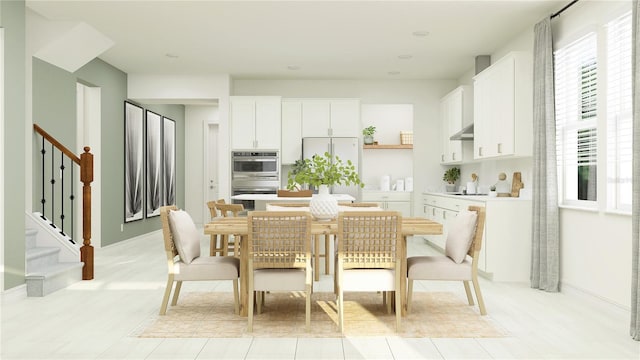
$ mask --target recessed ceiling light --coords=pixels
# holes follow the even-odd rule
[[[429,35],[429,32],[427,31],[415,31],[411,34],[414,36],[419,37],[425,37]]]
[[[398,71],[389,71],[388,74],[394,76],[398,75],[401,73]]]
[[[299,70],[300,68],[300,66],[294,65],[290,65],[286,67],[288,68],[286,69],[294,71],[296,70]]]
[[[175,59],[179,58],[179,55],[178,55],[171,53],[166,53],[165,55],[166,57],[171,59]]]
[[[401,59],[405,60],[410,59],[414,56],[410,54],[401,54],[403,55],[399,55],[398,58]]]

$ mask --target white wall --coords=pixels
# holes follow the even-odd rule
[[[310,98],[361,98],[361,104],[413,104],[414,110],[414,122],[413,126],[414,136],[413,162],[414,192],[414,213],[419,213],[421,192],[427,188],[437,186],[441,181],[443,169],[439,164],[440,144],[439,99],[454,88],[456,84],[456,80],[408,81],[396,80],[390,81],[378,80],[363,81],[349,80],[233,80],[233,95],[278,95],[283,97]]]

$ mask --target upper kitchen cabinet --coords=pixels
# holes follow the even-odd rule
[[[301,159],[302,153],[302,101],[297,99],[282,99],[282,136],[281,159],[281,163],[284,165],[294,164],[296,160]]]
[[[253,149],[280,150],[281,142],[281,97],[266,96],[260,97],[239,96],[230,98],[231,140],[231,145],[232,149]]]
[[[532,156],[532,62],[530,53],[513,51],[474,77],[474,158],[479,159],[499,157],[515,157]]]
[[[460,86],[441,99],[440,105],[442,136],[442,143],[441,164],[458,164],[463,162],[463,151],[462,140],[449,140],[454,135],[460,133],[463,127],[471,125],[473,121],[473,99],[471,86]]]
[[[302,137],[359,137],[360,131],[360,101],[357,99],[305,99],[302,103]]]

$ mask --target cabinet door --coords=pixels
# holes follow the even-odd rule
[[[232,149],[253,149],[255,145],[254,141],[255,139],[255,101],[252,99],[233,98],[230,102],[231,135],[231,145]]]
[[[296,163],[294,162],[302,158],[302,101],[296,101],[282,100],[282,131],[281,154],[281,162],[283,165]]]
[[[462,129],[463,117],[463,113],[462,109],[463,105],[463,93],[461,87],[448,98],[448,134],[447,139],[449,142],[448,151],[449,163],[461,163],[462,159],[462,144],[460,140],[449,140],[450,137],[458,132]]]
[[[330,100],[330,120],[331,136],[336,137],[359,137],[361,128],[360,109],[360,100],[348,99],[342,100]]]
[[[448,133],[449,131],[449,103],[447,98],[443,98],[440,103],[440,109],[441,123],[440,121],[441,129],[441,135],[442,143],[440,161],[443,165],[449,163],[449,146],[450,142]]]
[[[279,150],[281,141],[281,103],[279,99],[258,99],[256,102],[256,123],[255,127],[256,137],[255,137],[257,149],[274,149]]]
[[[302,103],[302,137],[325,137],[330,136],[329,132],[330,124],[330,104],[328,100],[304,100]]]
[[[411,215],[411,206],[410,202],[406,202],[402,201],[402,202],[391,201],[386,203],[386,210],[393,211],[397,211],[401,213],[403,217],[410,217]]]

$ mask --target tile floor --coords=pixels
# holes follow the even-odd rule
[[[485,359],[578,359],[589,358],[612,359],[640,359],[640,344],[629,337],[629,312],[585,295],[570,293],[551,294],[531,289],[525,284],[494,283],[480,279],[489,316],[509,332],[510,336],[503,338],[414,338],[406,339],[395,337],[306,338],[303,334],[295,338],[266,338],[262,337],[162,339],[138,338],[134,335],[158,312],[166,279],[166,263],[160,233],[96,250],[95,280],[80,282],[43,298],[2,299],[0,358],[5,359]],[[462,284],[445,282],[416,282],[415,291],[452,291],[465,298]],[[183,291],[230,291],[230,282],[196,282],[183,284]],[[427,254],[433,252],[419,237],[410,241],[409,254]],[[315,286],[316,291],[332,291],[331,276],[324,276]],[[203,236],[203,252],[207,253],[208,241]]]

